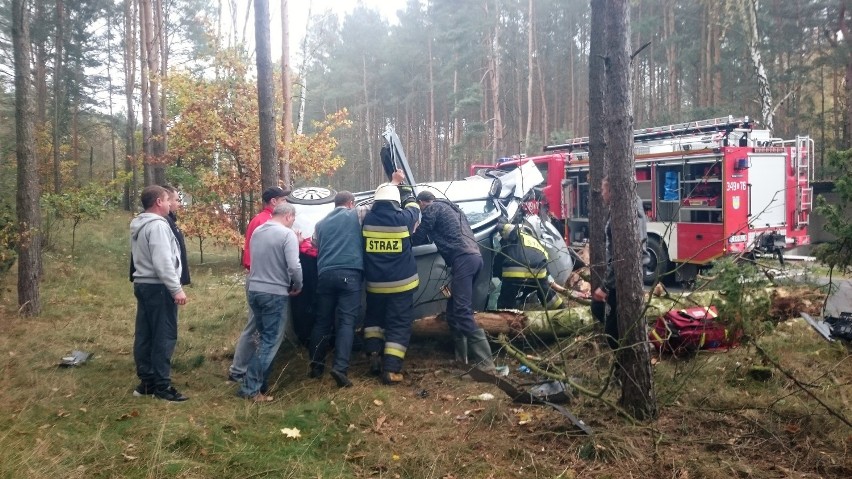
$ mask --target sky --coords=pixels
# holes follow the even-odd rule
[[[362,4],[369,8],[377,11],[392,24],[397,22],[396,12],[405,9],[406,0],[288,0],[288,5],[290,28],[290,56],[292,60],[297,52],[305,33],[305,29],[309,13],[314,16],[329,11],[341,18],[353,10],[358,4]],[[281,0],[269,0],[272,53],[273,61],[277,61],[281,53]],[[253,3],[246,0],[236,0],[237,6],[238,29],[242,29],[243,22],[246,17],[246,8]],[[249,44],[253,45],[254,36],[253,29],[254,19],[253,14],[248,19],[245,37]],[[223,8],[229,8],[230,2],[223,2]],[[227,14],[223,11],[223,16],[227,18]]]

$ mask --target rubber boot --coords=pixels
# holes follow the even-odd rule
[[[484,330],[478,329],[467,336],[467,349],[470,359],[470,363],[482,370],[493,373],[495,369],[495,365],[493,361],[491,349]]]

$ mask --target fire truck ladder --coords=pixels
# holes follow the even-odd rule
[[[676,138],[680,138],[691,135],[699,135],[717,132],[729,132],[736,128],[750,128],[749,117],[737,117],[729,116],[663,126],[638,129],[634,130],[634,142],[638,144],[646,142]],[[563,150],[580,150],[587,151],[589,147],[589,137],[580,137],[569,140],[562,144],[544,146],[543,152]]]
[[[811,168],[812,154],[814,151],[814,142],[809,136],[797,136],[795,140],[795,156],[794,160],[797,173],[797,208],[796,215],[797,227],[800,228],[808,225],[813,199],[813,188],[809,185],[812,180],[813,169]]]
[[[796,178],[796,225],[797,229],[808,225],[813,201],[813,189],[809,184],[813,180],[812,153],[815,151],[814,142],[809,136],[797,136],[795,140],[775,141],[772,145],[791,148],[790,159],[790,165],[791,171],[795,172]]]

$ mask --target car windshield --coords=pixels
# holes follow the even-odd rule
[[[479,200],[467,201],[457,203],[457,204],[465,215],[470,225],[474,226],[494,216],[496,212],[496,207],[493,201],[489,199],[483,199]]]

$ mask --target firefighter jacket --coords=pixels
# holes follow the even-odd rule
[[[502,261],[502,278],[507,279],[543,279],[548,277],[547,265],[549,260],[548,255],[544,247],[536,237],[513,224],[506,224],[502,226],[501,233],[504,242],[501,249]]]
[[[365,249],[364,262],[367,293],[390,294],[415,290],[419,285],[416,263],[412,248],[411,237],[420,219],[420,209],[416,202],[412,202],[401,208],[394,201],[377,201],[364,219],[362,231]]]

